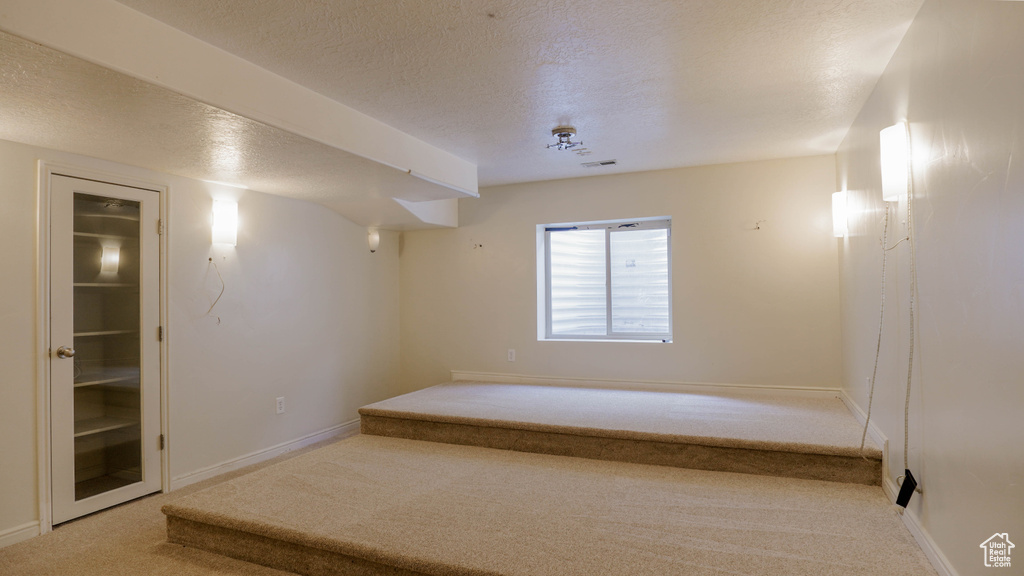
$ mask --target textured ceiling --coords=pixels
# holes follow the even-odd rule
[[[243,181],[247,187],[270,193],[318,202],[362,225],[400,229],[431,226],[392,199],[396,196],[415,202],[451,199],[451,190],[427,182],[396,169],[196,101],[182,95],[0,31],[0,139],[79,153],[197,179],[233,183]]]
[[[834,152],[875,83],[923,0],[649,0],[636,3],[601,0],[164,0],[118,0],[124,4],[477,164],[482,185]],[[552,127],[564,123],[574,124],[591,155],[546,150]],[[617,158],[615,167],[584,169],[580,162]]]

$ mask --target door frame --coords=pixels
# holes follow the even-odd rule
[[[159,342],[160,368],[159,396],[160,400],[160,432],[164,438],[164,445],[160,455],[161,467],[161,491],[165,493],[170,489],[169,395],[168,280],[168,237],[170,229],[168,217],[168,186],[119,174],[84,168],[77,166],[39,160],[37,176],[36,301],[36,372],[37,488],[40,534],[50,532],[53,526],[52,517],[51,415],[50,332],[50,242],[51,176],[59,175],[154,191],[159,194],[158,207],[162,230],[159,235],[159,322],[163,330],[163,339]]]

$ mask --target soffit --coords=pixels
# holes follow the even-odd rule
[[[245,183],[246,187],[269,193],[320,203],[363,225],[399,229],[450,226],[454,222],[426,222],[394,200],[395,195],[411,202],[451,201],[452,190],[429,183],[397,169],[195,100],[169,90],[0,31],[0,139],[92,156],[201,180]]]

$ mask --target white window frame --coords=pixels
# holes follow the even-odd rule
[[[673,327],[672,292],[672,233],[670,216],[582,222],[543,224],[537,226],[538,341],[592,341],[615,342],[646,342],[671,343]],[[612,327],[611,300],[612,296],[611,283],[611,250],[610,233],[625,228],[632,230],[657,229],[665,229],[667,233],[669,331],[665,333],[635,333],[613,332]],[[550,235],[553,231],[576,230],[601,230],[605,230],[605,262],[606,302],[605,315],[607,326],[606,335],[559,335],[551,333],[551,302]]]

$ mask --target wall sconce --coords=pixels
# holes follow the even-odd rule
[[[119,247],[107,246],[103,246],[102,251],[100,264],[100,272],[103,274],[117,274],[119,267]]]
[[[907,126],[905,121],[901,121],[896,124],[884,129],[880,133],[882,192],[883,200],[887,202],[896,201],[908,191],[909,177],[908,163],[910,158]]]
[[[839,191],[832,194],[832,205],[833,227],[834,237],[841,238],[848,234],[848,227],[847,210],[846,206],[847,202],[847,191]]]
[[[375,253],[379,246],[380,238],[378,230],[374,229],[370,229],[368,232],[368,242],[369,248],[371,253]]]
[[[212,242],[215,244],[228,244],[233,246],[237,246],[237,228],[238,224],[237,207],[237,203],[232,201],[220,200],[214,200],[213,205]]]

